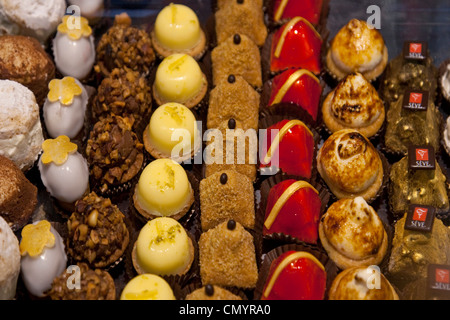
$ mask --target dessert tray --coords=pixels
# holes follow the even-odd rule
[[[105,1],[100,16],[82,22],[90,25],[89,39],[97,51],[89,69],[75,68],[83,81],[50,83],[43,100],[61,101],[65,87],[76,98],[75,88],[84,86],[87,109],[81,128],[70,142],[52,133],[58,127],[47,113],[56,112],[38,101],[44,138],[42,156],[23,174],[37,189],[37,204],[27,223],[49,220],[52,232],[59,234],[54,245],[68,255],[63,268],[78,265],[88,275],[82,284],[96,278],[98,290],[78,295],[57,287],[67,282],[67,276],[53,283],[52,294],[32,295],[28,277],[18,276],[15,300],[84,299],[144,299],[143,283],[130,285],[141,274],[156,274],[166,288],[161,290],[161,299],[214,299],[274,300],[351,299],[395,300],[450,299],[450,288],[432,277],[450,271],[450,145],[447,151],[444,130],[450,111],[450,103],[441,84],[447,60],[450,29],[446,15],[448,2],[434,0],[413,6],[407,1],[305,1],[299,11],[300,1],[261,0],[173,1],[193,9],[203,33],[203,47],[183,51],[175,58],[177,65],[165,59],[175,53],[165,48],[173,31],[158,29],[157,17],[165,10],[175,10],[168,1]],[[210,145],[207,129],[229,130],[240,129],[257,131],[258,162],[233,166],[205,164],[205,151]],[[79,201],[57,201],[49,185],[58,177],[49,165],[69,160],[82,167],[85,160],[89,167],[89,187]],[[164,161],[166,148],[173,149],[169,136],[176,124],[200,137],[179,165]],[[173,260],[185,259],[184,266],[170,273],[153,261],[165,258],[145,251],[156,242],[182,241],[184,250],[170,255]],[[55,79],[62,79],[68,72],[62,71],[68,63],[54,57],[66,53],[62,40],[51,42],[71,32],[57,28],[41,44],[56,67]],[[96,241],[120,243],[113,254],[81,239],[79,224],[95,227],[101,224]],[[22,259],[34,249],[21,223],[12,228],[21,246]],[[363,35],[370,61],[357,62],[357,53],[351,53],[355,34]],[[174,95],[193,91],[197,93],[174,105]],[[366,270],[373,270],[382,288],[374,288]],[[115,166],[115,153],[128,152],[129,158]],[[417,209],[429,212],[428,220],[415,220]],[[117,137],[125,145],[113,151],[107,148]],[[185,72],[181,93],[174,73]],[[309,273],[290,275],[282,269],[305,269]],[[126,49],[121,48],[121,39],[136,37]],[[160,221],[163,210],[169,210],[172,221]],[[145,40],[129,30],[132,26],[147,35]],[[154,192],[147,185],[162,183],[167,184]],[[189,127],[190,116],[202,127]],[[157,194],[162,189],[174,191],[169,195]],[[231,137],[248,148],[248,141]],[[409,53],[419,45],[417,56]],[[345,283],[356,289],[344,291]],[[152,240],[151,232],[161,233]],[[278,159],[272,156],[279,147]],[[132,178],[121,181],[124,174]]]

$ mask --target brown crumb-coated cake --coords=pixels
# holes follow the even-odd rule
[[[230,74],[236,75],[240,75],[251,85],[256,88],[262,88],[262,78],[261,55],[258,47],[248,36],[241,34],[233,34],[213,49],[211,53],[211,57],[213,78],[213,84],[217,85],[221,79],[227,79]]]
[[[209,284],[226,287],[255,288],[258,276],[255,248],[252,235],[239,223],[233,220],[229,220],[223,222],[214,228],[207,231],[200,236],[199,245],[199,259],[201,280],[204,285]]]
[[[126,67],[113,69],[109,76],[103,79],[97,90],[97,94],[92,107],[93,119],[100,119],[106,117],[112,113],[121,116],[133,117],[134,121],[134,126],[138,125],[142,120],[146,120],[151,112],[152,104],[151,88],[146,78],[137,72]]]
[[[207,117],[207,125],[208,129],[219,127],[222,122],[227,121],[232,118],[242,123],[242,130],[252,129],[257,130],[258,124],[260,97],[258,92],[244,80],[242,76],[230,74],[226,77],[219,79],[215,87],[210,91],[208,112]]]
[[[257,169],[256,165],[257,161],[258,139],[256,131],[251,129],[244,131],[243,124],[233,118],[229,118],[228,120],[224,121],[215,129],[208,130],[207,137],[206,147],[204,155],[205,159],[205,176],[206,178],[217,172],[221,172],[225,170],[233,170],[246,176],[253,182],[257,179]]]
[[[230,1],[227,5],[221,6],[218,11],[215,12],[215,28],[217,40],[219,44],[223,42],[232,35],[238,33],[247,35],[256,45],[261,46],[264,44],[268,33],[267,28],[264,23],[263,10],[256,2],[248,1]]]
[[[0,79],[6,79],[18,82],[30,89],[34,93],[38,105],[42,106],[47,95],[48,91],[48,84],[55,76],[55,66],[53,62],[37,40],[30,37],[15,35],[5,35],[0,37]]]
[[[148,74],[152,65],[156,58],[152,45],[150,36],[146,31],[131,25],[132,21],[125,12],[115,17],[114,25],[101,37],[96,49],[96,55],[97,63],[94,68],[96,72],[100,73],[106,77],[113,69],[118,68],[127,67],[142,74]]]
[[[60,275],[53,280],[52,286],[48,294],[52,300],[115,300],[116,296],[116,289],[114,281],[112,277],[108,272],[101,269],[90,269],[86,263],[79,263],[75,266],[79,269],[80,280],[79,285],[79,289],[72,288],[67,284],[72,283],[75,287],[76,283],[72,280],[75,272],[79,271],[78,269],[66,270]]]
[[[193,291],[186,295],[185,300],[244,300],[239,296],[234,294],[228,290],[215,285],[207,285]]]
[[[111,265],[120,259],[124,253],[129,243],[129,232],[125,223],[125,216],[115,204],[108,198],[99,197],[95,192],[92,192],[82,199],[77,201],[75,205],[75,210],[70,217],[67,223],[68,231],[68,235],[66,239],[67,253],[77,261],[87,263],[92,267],[99,268],[103,268]]]
[[[217,172],[200,182],[200,188],[201,226],[203,231],[213,228],[225,221],[232,219],[246,227],[253,230],[255,223],[254,190],[252,181],[248,177],[233,170],[224,170],[226,171]]]
[[[86,155],[90,168],[90,175],[99,186],[100,191],[104,192],[112,187],[127,183],[137,175],[141,169],[144,162],[143,145],[139,140],[136,134],[132,131],[133,121],[126,117],[111,115],[99,121],[94,125],[87,142]]]
[[[217,9],[220,9],[230,5],[233,2],[242,2],[244,1],[237,0],[216,0],[216,5]],[[244,0],[247,2],[249,2],[256,6],[257,6],[258,9],[263,10],[264,1],[262,0]]]
[[[28,180],[20,169],[10,160],[0,155],[0,216],[4,218],[6,222],[10,225],[13,230],[17,230],[25,225],[31,216],[37,204],[37,188]]]

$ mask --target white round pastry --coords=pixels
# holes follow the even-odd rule
[[[102,17],[104,9],[104,1],[102,0],[68,0],[69,5],[75,5],[79,7],[81,11],[81,15],[89,19],[98,18]]]
[[[87,19],[83,17],[79,17],[80,21],[79,29],[75,33],[71,28],[70,16],[65,16],[62,22],[58,27],[56,36],[53,41],[53,52],[57,69],[65,76],[71,76],[78,79],[85,79],[91,73],[95,60],[96,55],[94,41],[91,28],[89,26]]]
[[[0,80],[0,154],[13,161],[20,169],[24,171],[30,168],[38,158],[43,140],[43,136],[39,113],[39,108],[34,95],[28,88],[14,81],[6,80]]]
[[[38,165],[42,182],[51,196],[60,201],[69,204],[74,202],[82,197],[89,187],[89,169],[87,161],[79,152],[75,151],[68,152],[66,160],[61,164],[54,161],[49,162],[44,159],[46,151],[44,147],[44,152],[40,158]]]
[[[450,116],[448,117],[447,118],[446,123],[443,136],[444,146],[448,154],[450,155]]]
[[[43,108],[44,122],[48,133],[50,137],[55,138],[61,135],[65,135],[72,139],[76,137],[82,129],[84,127],[86,110],[89,98],[88,94],[85,88],[78,79],[72,78],[76,85],[78,86],[80,94],[74,94],[71,103],[66,104],[64,100],[60,98],[55,101],[55,99],[51,98],[50,93],[45,101]],[[65,84],[61,83],[63,89],[67,87]],[[55,79],[58,81],[63,81],[61,80]]]
[[[19,243],[17,237],[16,237],[6,221],[0,216],[0,292],[0,300],[11,300],[15,297],[17,282],[20,271],[20,256]]]
[[[10,24],[17,26],[17,34],[26,35],[36,38],[43,44],[47,39],[55,30],[64,15],[66,8],[65,0],[22,0],[18,1],[14,0],[0,0],[0,12],[2,12],[4,17],[8,19]]]
[[[42,225],[44,230],[46,227],[53,236],[53,238],[45,244],[43,249],[38,254],[27,252],[22,245],[27,237],[32,241],[36,241],[35,239],[37,232],[35,231],[27,235],[26,231],[22,231],[22,238],[20,246],[22,255],[21,262],[21,277],[28,291],[33,295],[37,297],[43,297],[46,291],[51,288],[53,280],[65,270],[67,262],[67,255],[66,255],[62,238],[56,230],[52,227],[48,221],[35,221],[32,226]],[[25,228],[30,228],[30,224],[23,229],[26,230]]]

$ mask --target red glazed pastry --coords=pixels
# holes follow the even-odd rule
[[[320,216],[321,200],[316,189],[308,183],[304,181],[297,181],[293,179],[289,179],[281,182],[271,188],[267,200],[263,234],[267,235],[275,233],[281,233],[292,236],[304,242],[316,244],[318,237],[318,228]]]
[[[270,68],[271,72],[278,72],[290,68],[304,68],[316,74],[320,73],[321,66],[320,59],[322,40],[321,36],[315,29],[313,25],[305,19],[301,17],[295,17],[285,24],[274,33],[271,48]]]
[[[326,283],[327,275],[324,266],[311,254],[307,252],[290,250],[284,253],[272,262],[270,268],[269,275],[266,281],[261,299],[264,300],[323,300],[325,295]]]
[[[319,22],[322,8],[323,0],[304,0],[300,1],[296,0],[275,0],[273,10],[273,18],[274,22],[278,22],[298,16],[302,17],[309,21],[313,25],[317,26]]]
[[[320,97],[323,89],[318,78],[308,70],[304,69],[289,69],[274,77],[272,83],[271,96],[269,102],[269,106],[283,102],[294,103],[305,109],[316,121],[317,119]]]
[[[315,143],[313,134],[307,126],[301,120],[289,120],[285,119],[271,126],[266,130],[265,139],[263,146],[263,156],[261,159],[260,168],[264,168],[273,167],[281,169],[284,173],[303,177],[308,179],[311,177],[312,165]]]

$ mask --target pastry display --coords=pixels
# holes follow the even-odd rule
[[[3,125],[0,133],[0,154],[12,160],[21,170],[26,171],[32,167],[37,159],[41,150],[41,146],[44,139],[39,114],[39,106],[37,105],[35,97],[31,91],[24,86],[17,82],[8,80],[0,80],[0,103],[2,111],[0,114],[0,123]]]
[[[92,30],[87,19],[84,17],[73,17],[65,15],[62,20],[62,23],[57,26],[57,33],[53,41],[53,53],[56,67],[63,76],[70,76],[82,80],[89,76],[95,63],[95,51],[94,38],[92,34]],[[79,24],[79,26],[74,28],[70,23]],[[71,19],[79,19],[79,21],[71,21]]]
[[[76,144],[70,142],[70,139],[66,136],[60,136],[55,139],[49,139],[44,141],[43,146],[43,153],[40,158],[38,164],[41,179],[46,189],[54,199],[55,198],[62,207],[71,212],[73,211],[75,202],[83,197],[89,190],[89,168],[86,160],[77,150],[78,148]]]
[[[166,103],[173,102],[182,104],[189,108],[196,107],[202,101],[206,94],[208,87],[208,82],[206,77],[199,65],[190,55],[178,53],[170,55],[163,59],[163,61],[158,65],[153,86],[153,96],[158,105],[162,105]]]
[[[344,129],[355,129],[368,138],[372,137],[379,131],[383,124],[385,119],[385,107],[376,90],[364,77],[362,74],[357,72],[346,76],[339,82],[338,86],[328,93],[322,105],[322,115],[324,123],[331,132],[335,132]]]
[[[89,97],[85,87],[76,79],[72,77],[65,77],[62,79],[54,79],[49,82],[49,92],[43,106],[43,115],[45,128],[51,138],[55,138],[62,135],[68,136],[71,139],[75,139],[82,140],[84,136],[84,128],[87,108]]]
[[[213,129],[208,129],[206,133],[206,147],[204,151],[204,167],[205,165],[204,175],[206,178],[218,172],[229,170],[233,170],[248,177],[253,183],[257,178],[257,161],[258,139],[256,130],[252,129],[248,129],[244,130],[244,124],[240,121],[230,118]]]
[[[319,23],[324,0],[312,0],[302,1],[300,6],[297,1],[293,0],[273,0],[273,7],[272,18],[275,23],[279,23],[298,16],[305,18],[308,21],[316,27]]]
[[[369,201],[375,198],[383,184],[385,174],[382,161],[378,152],[369,140],[355,129],[344,129],[335,132],[325,141],[317,156],[317,170],[332,192],[338,199],[345,198],[354,198],[360,196]]]
[[[21,260],[19,245],[19,241],[6,221],[0,216],[0,265],[2,272],[0,272],[0,300],[13,300],[16,295],[17,284],[20,272],[20,258]]]
[[[188,272],[194,260],[194,247],[191,239],[181,224],[172,218],[166,217],[159,217],[147,222],[145,226],[140,230],[139,235],[133,249],[132,257],[134,267],[139,274],[145,274],[149,273],[163,276],[170,275],[182,275]]]
[[[445,226],[440,219],[432,217],[432,229],[427,232],[416,230],[412,230],[408,228],[407,213],[402,218],[395,223],[395,234],[392,244],[392,248],[389,260],[388,273],[389,279],[401,288],[415,280],[427,278],[427,270],[429,264],[439,264],[441,265],[450,264],[450,229]],[[427,214],[422,208],[421,215]],[[423,216],[417,220],[423,220]]]
[[[199,242],[199,254],[200,274],[203,285],[209,284],[226,287],[254,288],[256,284],[258,276],[254,241],[253,237],[240,223],[233,220],[228,220],[201,234]]]
[[[226,78],[221,78],[213,89],[209,92],[209,101],[207,117],[207,129],[219,128],[223,122],[232,119],[242,124],[243,131],[250,129],[258,130],[258,118],[260,99],[259,93],[241,76],[231,74]]]
[[[379,288],[372,278],[373,276],[373,270],[367,267],[352,267],[354,268],[349,268],[339,273],[333,281],[328,294],[329,300],[399,300],[398,294],[385,276],[381,272],[379,275]]]
[[[229,1],[226,5],[222,5],[215,13],[215,30],[217,41],[220,44],[235,34],[247,35],[257,46],[262,46],[265,42],[268,32],[264,22],[263,9],[254,1]]]
[[[449,209],[449,202],[446,178],[439,164],[436,160],[433,148],[429,146],[412,146],[408,152],[408,154],[399,161],[393,164],[390,171],[390,183],[389,187],[390,191],[390,204],[392,212],[396,215],[401,215],[406,211],[410,204],[427,205],[436,207],[438,213],[446,213]]]
[[[52,227],[49,221],[42,220],[25,226],[21,232],[20,250],[21,256],[21,277],[28,291],[33,295],[37,297],[41,297],[45,296],[47,291],[51,289],[53,280],[62,273],[66,269],[67,257],[64,248],[63,240],[59,233]]]
[[[344,269],[356,267],[375,265],[379,265],[382,261],[386,254],[388,246],[388,237],[384,227],[383,223],[375,210],[361,197],[357,197],[353,199],[341,199],[331,204],[326,213],[321,217],[319,227],[319,236],[322,245],[327,252],[329,257],[334,261],[339,268]]]
[[[385,144],[388,151],[403,154],[407,154],[409,145],[423,145],[428,144],[432,146],[435,150],[439,150],[440,143],[441,123],[441,117],[439,109],[434,104],[433,99],[428,91],[409,90],[405,90],[396,101],[391,103],[386,116],[387,123],[385,137]]]
[[[317,190],[307,182],[301,180],[287,179],[277,184],[271,188],[267,198],[267,203],[265,211],[263,235],[270,235],[276,233],[280,233],[291,236],[307,243],[317,243],[318,237],[318,230],[320,215],[320,211],[322,204]]]
[[[272,80],[270,98],[268,104],[269,107],[280,103],[292,103],[297,105],[308,112],[314,120],[317,120],[320,98],[323,89],[319,79],[309,71],[305,69],[297,69],[293,68],[287,70],[276,76]]]
[[[369,27],[366,21],[353,19],[341,28],[331,42],[330,46],[326,55],[325,63],[328,70],[331,74],[339,80],[343,78],[348,74],[358,72],[362,74],[368,81],[372,81],[382,74],[388,63],[388,49],[381,34],[377,29]]]
[[[200,25],[197,15],[190,7],[182,4],[175,4],[171,3],[162,9],[157,15],[151,35],[152,43],[155,50],[158,55],[164,58],[176,53],[183,53],[193,57],[194,59],[199,60],[206,51],[206,36]]]
[[[30,36],[39,40],[42,44],[46,44],[48,37],[54,32],[65,13],[66,7],[66,2],[63,0],[25,0],[21,1],[7,0],[2,0],[0,3],[0,10],[2,14],[2,24],[0,27],[0,31],[2,30],[6,31],[6,33]]]
[[[147,75],[156,57],[152,45],[150,36],[145,30],[132,26],[132,22],[130,17],[125,13],[115,16],[114,24],[107,32],[102,35],[96,48],[96,64],[94,67],[95,71],[105,76],[109,75],[112,69],[126,67],[142,74]]]
[[[53,300],[116,300],[116,288],[113,277],[106,271],[102,269],[92,269],[85,263],[78,263],[75,265],[70,266],[56,278],[53,280],[52,287],[48,293],[48,296]],[[76,284],[74,279],[74,275],[79,275],[79,289],[76,289]]]
[[[14,36],[6,35],[0,37],[0,79],[4,79],[18,82],[32,91],[39,106],[42,106],[48,92],[48,85],[51,80],[55,78],[55,64],[44,50],[39,42],[33,38],[25,36]]]
[[[232,170],[217,172],[199,182],[200,183],[201,226],[203,231],[213,228],[222,223],[231,219],[237,222],[246,228],[253,229],[255,225],[254,188],[252,182],[248,177]]]
[[[309,179],[312,173],[313,158],[315,153],[315,136],[305,123],[297,119],[291,120],[285,119],[269,127],[263,135],[262,138],[264,142],[262,152],[264,157],[260,156],[260,168],[275,168],[287,174],[299,176]]]
[[[146,78],[138,72],[126,67],[113,69],[109,75],[103,79],[97,89],[97,93],[93,100],[92,107],[92,117],[97,120],[103,119],[113,114],[123,117],[128,117],[134,120],[132,125],[133,129],[137,129],[143,120],[147,121],[150,115],[152,108],[152,104],[151,87]]]
[[[144,156],[143,151],[144,147],[137,136],[132,130],[133,121],[126,117],[111,115],[99,121],[94,125],[87,142],[86,151],[87,160],[90,167],[90,176],[94,179],[101,192],[105,192],[117,186],[123,185],[127,183],[136,176],[140,171],[144,161]]]
[[[213,81],[214,86],[218,84],[220,80],[227,79],[232,74],[236,76],[240,75],[251,85],[256,88],[262,88],[262,82],[261,55],[258,47],[250,38],[243,34],[236,34],[231,36],[214,48],[211,52],[211,57]]]
[[[319,74],[321,69],[321,59],[322,37],[316,30],[312,24],[302,17],[294,17],[274,32],[272,39],[270,53],[270,72],[277,73],[290,68],[301,68],[309,70],[314,74]]]
[[[38,192],[37,187],[30,182],[17,165],[7,158],[0,155],[0,217],[2,217],[14,231],[18,230],[24,226],[31,217],[38,202],[37,194]]]
[[[145,150],[155,158],[169,158],[178,162],[181,162],[192,158],[199,149],[201,144],[199,130],[195,116],[189,108],[179,103],[170,102],[158,107],[152,114],[150,121],[145,130],[143,135],[143,139]]]
[[[264,300],[324,300],[325,294],[327,275],[326,270],[320,261],[309,252],[291,250],[282,254],[271,263],[268,277],[265,281],[263,292],[261,299]]]
[[[404,42],[403,47],[403,52],[389,62],[387,66],[382,84],[381,91],[384,100],[389,103],[397,101],[402,93],[407,89],[420,90],[427,91],[431,94],[430,98],[433,99],[438,86],[437,79],[437,70],[429,53],[427,43],[422,41],[416,41],[412,42]]]
[[[173,289],[171,287],[164,278],[153,274],[143,274],[135,277],[128,282],[122,292],[120,296],[120,300],[175,300]]]
[[[134,206],[142,216],[148,219],[159,217],[170,217],[177,220],[184,216],[191,207],[194,201],[194,192],[185,170],[180,164],[170,159],[156,159],[145,167],[140,176],[133,195],[133,202]]]
[[[125,216],[114,203],[113,205],[110,199],[97,196],[94,191],[76,202],[75,210],[67,221],[68,233],[66,240],[67,251],[70,256],[77,261],[87,263],[91,266],[97,268],[103,268],[119,262],[127,247],[129,242],[129,232],[124,220]]]
[[[226,289],[220,287],[215,285],[208,285],[210,284],[204,286],[193,291],[186,295],[185,300],[243,300],[240,296],[232,293]]]

